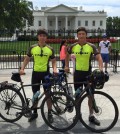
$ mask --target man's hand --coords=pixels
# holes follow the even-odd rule
[[[21,74],[19,75],[24,75],[25,73],[23,69],[20,69],[19,73]]]
[[[70,71],[69,67],[66,67],[66,65],[64,69],[66,71],[64,72],[68,72],[66,73],[70,72]]]

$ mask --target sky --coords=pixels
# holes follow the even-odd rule
[[[116,17],[116,16],[120,17],[120,0],[29,0],[27,1],[32,1],[33,3],[34,10],[35,9],[41,9],[41,7],[51,7],[59,5],[59,4],[63,4],[67,6],[74,7],[78,7],[82,6],[83,8],[83,10],[88,11],[100,11],[105,10],[103,11],[107,12],[107,16]]]

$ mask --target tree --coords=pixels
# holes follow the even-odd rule
[[[120,18],[118,17],[108,17],[106,21],[106,28],[107,34],[110,38],[110,36],[117,37],[120,35]]]
[[[32,25],[33,21],[32,8],[32,3],[28,1],[24,0],[0,0],[0,29],[4,29],[14,31],[16,29],[21,29],[25,26],[25,22],[26,20],[28,21],[28,25]]]

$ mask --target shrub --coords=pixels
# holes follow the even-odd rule
[[[37,39],[38,41],[37,36],[25,35],[22,35],[18,36],[18,41],[37,41]]]

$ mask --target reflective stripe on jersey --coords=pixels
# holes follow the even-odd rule
[[[89,69],[91,65],[91,59],[93,52],[95,55],[99,53],[95,45],[94,45],[90,43],[86,43],[86,44],[82,46],[78,44],[73,44],[70,48],[68,52],[71,54],[75,54],[76,60],[75,69],[81,71],[89,71]]]
[[[55,58],[53,49],[49,46],[45,45],[45,46],[41,48],[39,45],[33,45],[33,47],[32,45],[28,51],[27,55],[30,57],[33,56],[34,61],[33,70],[37,72],[46,72],[48,69],[49,59],[51,59]]]

